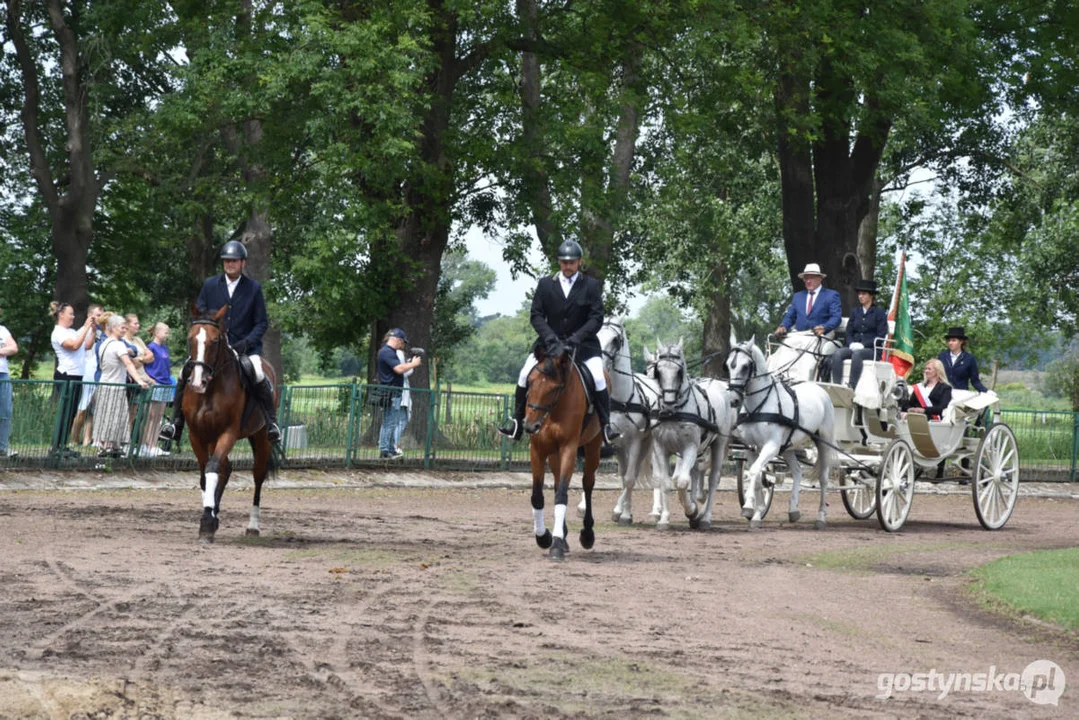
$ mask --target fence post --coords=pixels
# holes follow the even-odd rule
[[[289,436],[289,428],[291,424],[291,404],[292,386],[288,385],[282,385],[279,395],[280,403],[280,410],[279,414],[282,422],[282,449],[287,458]]]
[[[354,377],[351,384],[346,454],[346,469],[351,468],[353,458],[356,430],[359,423],[357,416],[357,407],[360,401],[358,390],[358,386]]]
[[[512,440],[499,433],[498,435],[501,441],[501,454],[500,469],[504,471],[508,469],[511,456],[511,446]],[[502,427],[508,422],[510,409],[510,395],[503,394],[503,406]]]
[[[1069,478],[1069,482],[1075,482],[1077,478],[1076,476],[1077,466],[1077,457],[1079,457],[1079,411],[1073,414],[1073,442],[1071,458],[1071,466]]]
[[[428,418],[425,442],[425,453],[424,466],[425,470],[430,470],[434,461],[433,452],[433,440],[437,415],[438,392],[437,385],[435,390],[428,390],[429,395],[428,408]]]

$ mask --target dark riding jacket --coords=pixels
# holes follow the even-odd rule
[[[533,352],[540,348],[549,347],[558,341],[578,347],[577,358],[583,360],[600,356],[602,352],[597,335],[603,324],[604,314],[599,281],[578,271],[568,296],[564,296],[558,274],[540,279],[532,300],[530,321],[539,336],[533,347]]]
[[[949,383],[956,389],[968,390],[971,385],[979,392],[986,392],[989,390],[980,379],[976,360],[972,354],[964,350],[960,354],[953,365],[950,349],[940,352],[938,358],[944,366]]]
[[[222,274],[206,279],[199,294],[196,305],[200,313],[214,313],[222,307],[229,307],[222,321],[227,333],[229,344],[245,355],[261,355],[263,337],[268,327],[268,320],[265,301],[260,283],[243,274],[230,300],[228,292],[226,274]]]

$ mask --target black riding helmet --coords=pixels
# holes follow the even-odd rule
[[[220,259],[242,260],[246,260],[248,254],[245,246],[240,242],[236,240],[231,240],[224,245],[221,251]]]
[[[558,260],[579,260],[583,258],[583,250],[580,244],[572,240],[566,240],[559,245],[557,252],[557,256]]]

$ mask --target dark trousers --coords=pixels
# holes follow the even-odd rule
[[[54,381],[69,381],[70,385],[67,390],[69,394],[69,405],[66,409],[60,431],[60,437],[55,438],[54,449],[64,447],[66,441],[70,440],[70,434],[74,419],[77,414],[83,376],[70,375],[54,370]],[[57,384],[55,388],[57,393],[62,392],[63,388]],[[58,396],[63,398],[62,394]]]
[[[850,387],[855,388],[862,372],[864,360],[873,360],[875,350],[871,348],[865,348],[854,350],[848,347],[839,348],[831,357],[832,382],[836,384],[842,384],[843,366],[844,359],[851,359],[851,363],[849,383]]]

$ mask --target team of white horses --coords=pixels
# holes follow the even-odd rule
[[[690,378],[682,342],[657,346],[654,354],[644,347],[646,373],[633,373],[628,338],[622,321],[608,320],[598,334],[610,380],[613,423],[622,434],[617,444],[618,473],[623,487],[611,517],[623,526],[633,523],[632,494],[638,484],[653,488],[653,503],[649,516],[661,530],[670,524],[667,490],[676,492],[691,528],[710,529],[717,486],[730,442],[736,438],[746,445],[751,459],[741,514],[758,528],[770,502],[764,469],[780,456],[785,460],[794,480],[788,519],[797,522],[801,469],[794,451],[816,445],[816,459],[811,476],[820,482],[821,500],[815,526],[822,529],[826,520],[825,492],[833,455],[833,406],[826,392],[812,382],[787,383],[782,380],[810,380],[815,374],[819,358],[835,349],[833,345],[810,347],[820,341],[810,337],[792,342],[790,348],[767,359],[753,340],[733,345],[727,361],[730,382],[706,377]]]

